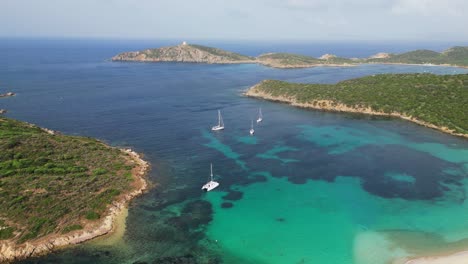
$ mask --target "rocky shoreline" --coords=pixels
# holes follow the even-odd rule
[[[0,94],[0,97],[9,97],[17,95],[16,94],[12,92],[6,92],[8,93]]]
[[[0,263],[7,263],[31,257],[43,255],[64,247],[81,243],[113,232],[115,228],[114,222],[132,199],[142,194],[148,187],[148,183],[144,177],[148,172],[150,168],[150,164],[141,158],[139,154],[130,149],[121,149],[121,151],[127,154],[129,159],[137,165],[132,171],[134,179],[133,185],[134,189],[128,193],[120,195],[119,198],[110,205],[107,210],[107,213],[99,222],[87,224],[82,230],[73,231],[64,235],[56,234],[51,234],[33,241],[30,241],[23,244],[17,244],[11,241],[0,241]]]
[[[285,103],[302,108],[306,108],[319,110],[326,111],[338,112],[355,113],[379,116],[383,116],[396,117],[430,128],[446,133],[456,136],[468,138],[468,134],[457,133],[445,127],[440,127],[430,123],[422,121],[410,116],[407,116],[401,113],[396,112],[388,113],[381,112],[372,110],[370,107],[364,107],[348,106],[344,104],[328,100],[318,100],[311,102],[307,103],[303,103],[297,102],[295,98],[289,98],[281,96],[273,96],[269,94],[261,92],[255,89],[260,83],[248,89],[244,94],[244,95],[249,97],[258,98],[270,101]]]

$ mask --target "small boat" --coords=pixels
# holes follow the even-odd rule
[[[223,130],[224,128],[224,124],[221,114],[220,110],[218,110],[218,125],[212,127],[212,131],[216,131]]]
[[[262,112],[260,107],[259,109],[259,113],[258,118],[256,121],[258,123],[262,122],[263,118]]]
[[[210,181],[203,185],[201,189],[207,192],[212,190],[219,186],[219,183],[213,180],[213,173],[212,164],[210,164]]]
[[[251,126],[251,127],[249,131],[250,135],[252,135],[256,132],[255,131],[253,127],[253,121],[252,119]]]

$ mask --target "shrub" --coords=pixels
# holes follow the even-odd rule
[[[93,211],[88,211],[86,214],[86,219],[91,220],[96,220],[100,218],[100,215],[97,213]]]

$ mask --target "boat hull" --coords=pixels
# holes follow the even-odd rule
[[[212,190],[219,186],[219,183],[215,181],[211,181],[209,182],[204,185],[203,185],[201,189],[207,192]]]

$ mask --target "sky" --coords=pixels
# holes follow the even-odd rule
[[[399,41],[468,41],[468,0],[229,0],[65,0],[0,0],[0,36],[4,37],[107,38],[130,39],[215,39],[238,40],[302,40],[323,41],[346,40]]]

